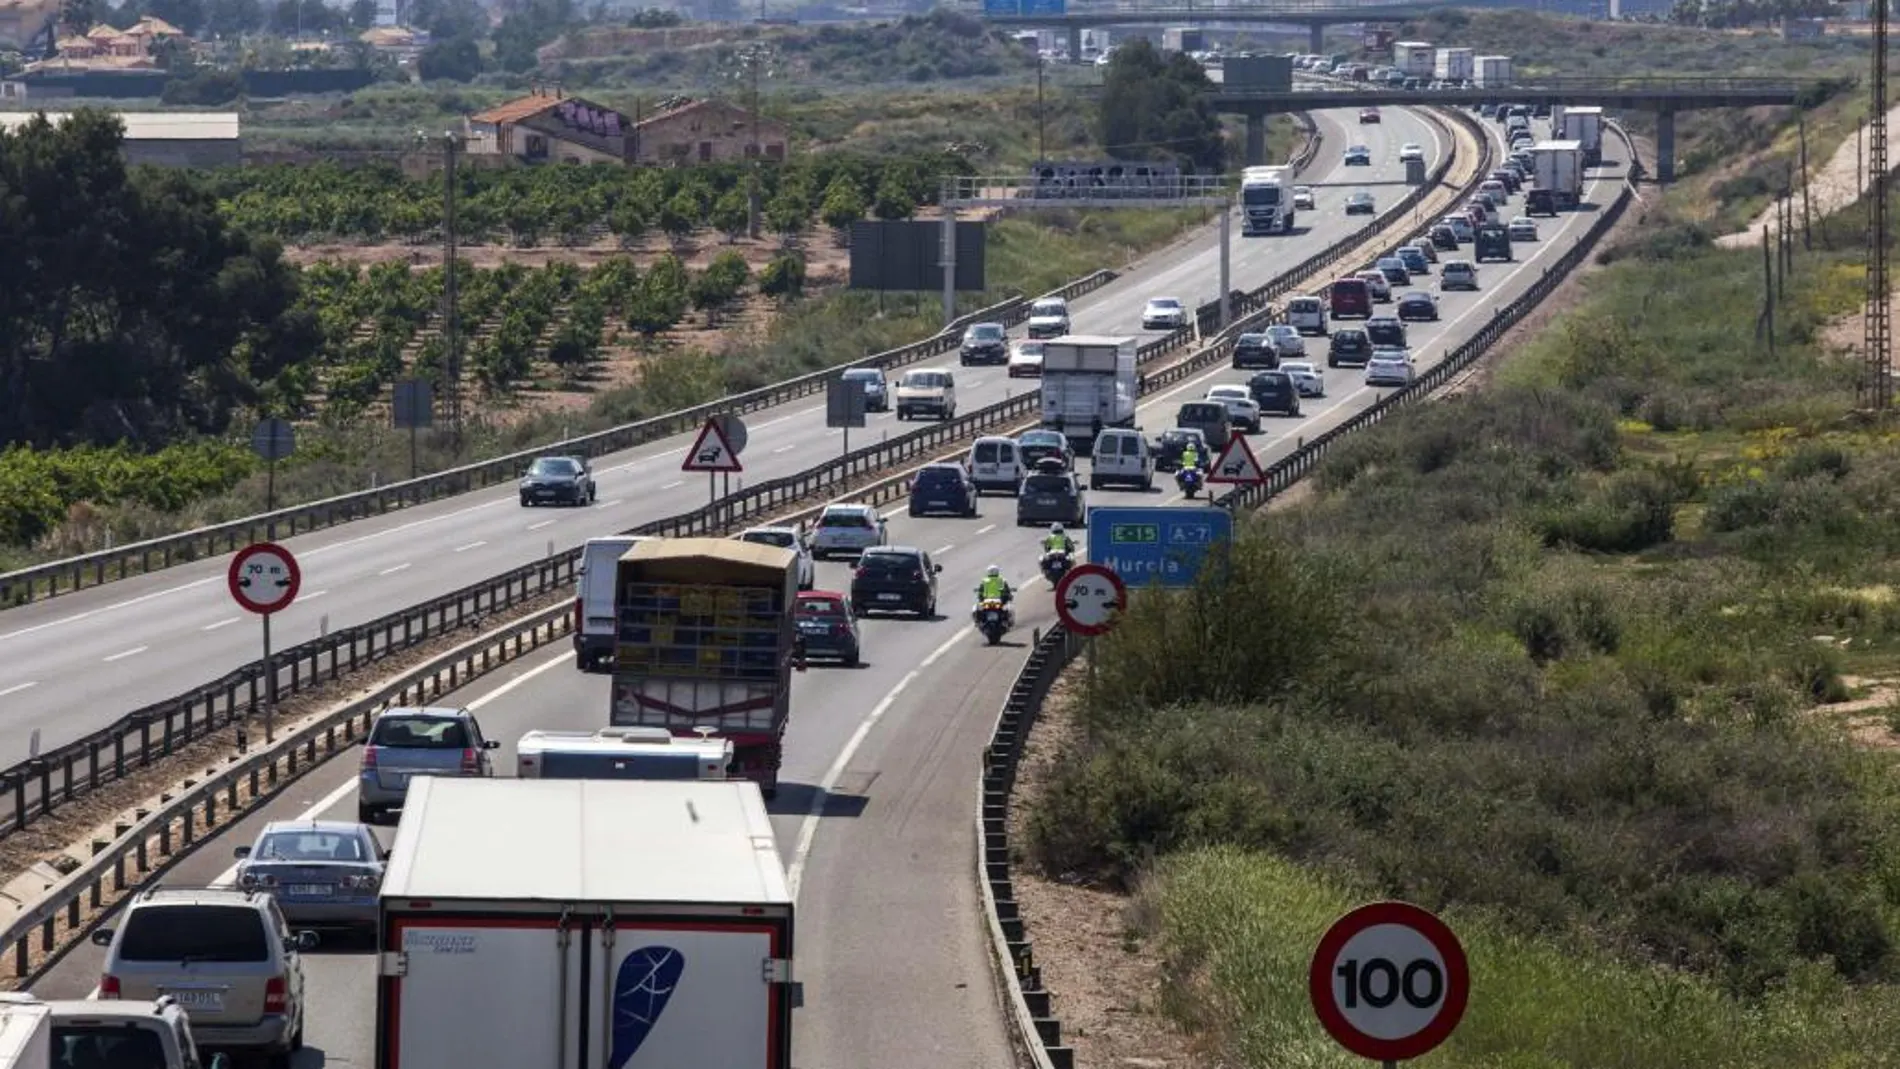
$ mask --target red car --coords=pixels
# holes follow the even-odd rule
[[[1381,124],[1381,115],[1378,109],[1374,107],[1369,107],[1360,109],[1359,116],[1359,124]]]
[[[861,663],[861,638],[857,619],[848,596],[840,592],[816,590],[798,593],[794,608],[797,636],[807,660],[835,660],[847,667],[855,667]]]

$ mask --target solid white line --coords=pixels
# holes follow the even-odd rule
[[[201,630],[207,632],[217,630],[240,621],[242,617],[229,617],[202,627]]]
[[[103,658],[102,660],[107,663],[113,662],[139,654],[148,650],[150,646],[139,646]]]
[[[412,566],[410,562],[405,563],[382,570],[377,574],[380,576],[386,576],[398,573],[407,569]]]
[[[876,725],[920,674],[973,632],[959,628],[958,633],[943,643],[907,674],[865,715],[820,781],[807,812],[802,819],[791,860],[787,866],[787,881],[791,897],[796,901],[805,867],[819,826],[826,799],[839,783],[857,751]]]
[[[526,529],[530,531],[539,530],[553,524],[555,520],[544,520],[528,526]]]
[[[26,690],[38,685],[37,681],[29,681],[27,682],[14,685],[5,689],[0,689],[0,698]]]
[[[480,540],[457,547],[452,552],[459,553],[478,548],[487,544],[486,540]]]

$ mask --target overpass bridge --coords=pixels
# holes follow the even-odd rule
[[[1070,57],[1080,57],[1082,29],[1120,25],[1274,24],[1306,27],[1310,35],[1310,52],[1323,50],[1323,30],[1331,25],[1409,20],[1441,8],[1510,6],[1505,0],[1272,0],[1206,4],[1128,0],[1108,0],[1071,5],[1065,0],[983,0],[982,17],[1000,27],[1027,29],[1067,29]]]

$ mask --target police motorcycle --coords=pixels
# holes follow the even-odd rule
[[[1013,609],[1009,606],[1013,596],[1006,583],[1001,582],[1000,569],[993,564],[987,571],[985,581],[978,589],[978,601],[972,613],[972,621],[989,645],[997,645],[1014,624]],[[1000,583],[1001,592],[997,593],[992,589],[984,589]]]
[[[1073,566],[1073,545],[1060,524],[1054,524],[1043,543],[1044,551],[1040,559],[1039,565],[1042,575],[1053,588]]]

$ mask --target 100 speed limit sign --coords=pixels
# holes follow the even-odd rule
[[[1452,930],[1430,912],[1404,902],[1383,902],[1362,906],[1336,921],[1320,941],[1310,968],[1309,987],[1316,1014],[1332,1037],[1353,1054],[1390,1063],[1417,1058],[1443,1043],[1464,1015],[1469,993],[1469,971],[1462,947]]]

